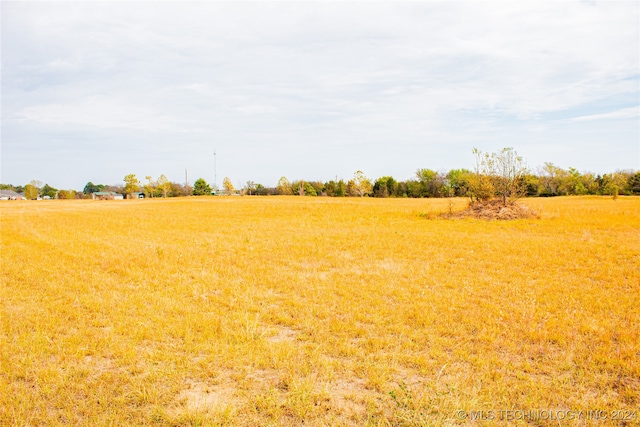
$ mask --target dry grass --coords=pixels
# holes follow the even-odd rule
[[[105,425],[366,426],[472,425],[456,416],[458,410],[635,410],[640,401],[640,199],[584,197],[524,200],[541,218],[515,221],[425,220],[424,214],[448,211],[449,200],[353,199],[249,197],[96,202],[92,201],[0,202],[2,266],[0,357],[0,425]],[[537,420],[533,425],[559,425],[559,421]],[[581,420],[560,425],[590,425],[591,421]],[[461,209],[467,201],[457,199],[454,209]],[[608,419],[597,425],[621,425]],[[527,425],[524,419],[509,423]]]

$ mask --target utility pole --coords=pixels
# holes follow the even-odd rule
[[[188,171],[189,170],[185,169],[185,195],[188,195]]]
[[[215,148],[213,153],[214,157],[214,188],[217,192],[218,187],[217,184],[217,172],[216,157],[216,153]]]

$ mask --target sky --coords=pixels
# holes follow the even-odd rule
[[[202,178],[220,187],[226,175],[240,188],[249,180],[274,187],[279,178],[314,180],[349,179],[360,169],[371,179],[389,175],[399,180],[411,179],[419,167],[441,171],[474,167],[473,147],[489,153],[512,146],[534,173],[546,162],[584,172],[608,173],[623,169],[640,170],[640,1],[477,1],[350,2],[258,2],[1,1],[1,182],[22,186],[35,179],[57,188],[81,190],[87,182],[122,185],[124,176],[134,172],[141,181],[164,174],[175,183]]]

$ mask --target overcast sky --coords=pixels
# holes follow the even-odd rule
[[[2,109],[1,182],[24,185],[35,178],[58,188],[82,189],[86,183],[121,184],[125,175],[134,172],[138,177],[166,175],[171,181],[184,182],[186,168],[191,182],[201,176],[213,184],[215,149],[218,186],[226,175],[239,187],[250,180],[274,187],[280,177],[312,180],[349,179],[358,168],[373,179],[387,174],[404,181],[419,168],[443,170],[473,166],[472,147],[489,152],[512,146],[534,171],[545,162],[600,173],[640,168],[640,68],[639,1],[633,1],[425,2],[1,2]]]

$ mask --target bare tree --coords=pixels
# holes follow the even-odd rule
[[[476,174],[471,184],[471,190],[477,200],[486,200],[493,197],[499,197],[505,206],[514,202],[519,198],[524,196],[526,188],[524,177],[527,171],[522,157],[517,155],[516,151],[512,148],[504,148],[497,153],[484,153],[474,147],[473,153],[476,155]]]
[[[255,191],[256,187],[256,185],[254,181],[250,180],[246,182],[246,187],[245,187],[248,192],[249,195],[252,195],[252,191]]]

